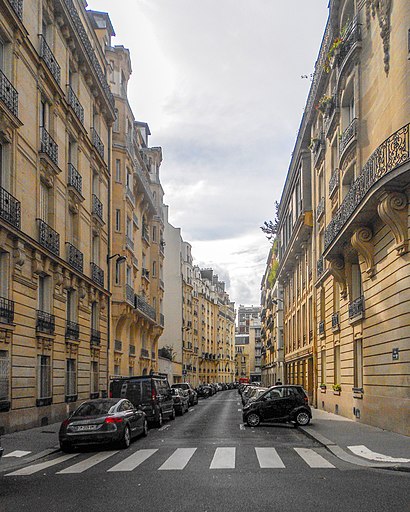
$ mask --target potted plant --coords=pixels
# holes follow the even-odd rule
[[[332,386],[334,394],[336,395],[340,395],[341,389],[342,389],[340,384],[335,384]]]
[[[320,385],[320,389],[322,393],[326,393],[326,391],[327,387],[325,383],[321,383]]]
[[[332,97],[327,95],[323,95],[316,106],[316,110],[320,111],[321,113],[328,114],[331,108],[333,103],[333,99]]]

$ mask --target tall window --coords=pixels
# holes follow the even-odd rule
[[[120,159],[116,159],[115,162],[115,178],[116,182],[122,183],[121,182],[121,163]]]
[[[49,204],[50,202],[49,197],[50,193],[49,189],[46,184],[44,184],[41,180],[40,182],[40,219],[46,223],[48,224],[49,222],[50,205]]]
[[[5,143],[0,140],[0,187],[10,192],[10,164],[9,159],[10,155],[9,148],[9,144]]]
[[[116,285],[120,285],[121,283],[121,262],[120,264],[117,260],[115,266],[115,283]]]
[[[98,361],[91,361],[90,376],[91,380],[90,385],[90,392],[96,394],[94,393],[98,393],[99,389],[99,366]]]
[[[363,388],[363,348],[362,339],[358,339],[354,341],[354,388]]]
[[[67,321],[76,323],[77,321],[77,294],[75,290],[68,290],[67,293]]]
[[[0,402],[10,402],[10,360],[8,351],[0,350]]]
[[[50,276],[39,276],[38,281],[38,309],[41,311],[51,313],[51,280]]]
[[[352,267],[352,282],[351,299],[354,300],[362,296],[363,292],[362,287],[362,282],[360,268],[359,264],[353,264]]]
[[[51,397],[51,360],[50,356],[42,355],[38,355],[37,361],[38,367],[37,369],[38,373],[37,381],[38,383],[38,399],[43,399]]]
[[[129,239],[131,242],[133,239],[133,224],[131,219],[127,216],[126,225],[126,235]]]
[[[92,261],[97,264],[99,264],[100,258],[100,239],[98,235],[93,235],[92,240]]]
[[[115,120],[113,126],[113,131],[117,133],[120,131],[119,126],[119,114],[118,109],[115,109]]]
[[[99,323],[98,320],[98,304],[97,302],[93,302],[91,306],[91,328],[96,331],[98,330]]]
[[[152,231],[152,240],[153,242],[157,242],[157,226],[153,226]]]
[[[120,231],[121,229],[121,211],[120,209],[116,209],[115,218],[115,229],[116,231]]]
[[[153,261],[152,266],[152,276],[155,277],[156,277],[157,273],[157,265],[156,261]]]
[[[321,352],[321,384],[326,384],[326,352],[327,351],[323,350]]]
[[[131,267],[127,265],[126,270],[126,284],[132,287],[133,286],[132,271]]]
[[[340,345],[336,345],[334,348],[334,384],[340,384],[341,382],[341,374],[340,353]]]
[[[0,297],[8,299],[9,295],[9,253],[0,251]]]
[[[66,385],[65,392],[66,396],[73,396],[77,394],[77,380],[76,363],[76,359],[66,359]]]

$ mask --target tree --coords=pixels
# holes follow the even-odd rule
[[[263,226],[259,228],[265,233],[268,240],[273,244],[274,244],[278,230],[279,219],[278,212],[279,208],[279,204],[276,200],[275,203],[275,216],[274,221],[270,220],[269,221],[265,221]]]

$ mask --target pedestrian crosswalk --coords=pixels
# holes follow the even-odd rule
[[[254,469],[285,469],[290,466],[301,466],[314,469],[335,469],[334,465],[316,450],[312,448],[283,448],[281,453],[274,447],[241,447],[215,447],[210,451],[203,448],[193,447],[186,447],[173,449],[171,454],[169,449],[161,448],[140,449],[133,452],[119,450],[103,451],[96,453],[78,453],[59,455],[52,459],[37,463],[31,464],[6,474],[6,476],[27,476],[51,470],[58,475],[81,474],[99,466],[102,471],[111,473],[122,472],[130,472],[139,468],[146,469],[149,460],[149,470],[170,471],[181,471],[186,469],[192,462],[204,469],[217,470]],[[118,461],[118,457],[126,457]],[[333,457],[329,454],[329,458]]]

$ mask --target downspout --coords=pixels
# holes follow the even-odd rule
[[[107,223],[108,235],[107,267],[107,288],[108,292],[107,307],[108,324],[107,329],[107,341],[106,368],[107,396],[109,393],[109,363],[111,332],[111,262],[108,258],[111,254],[111,188],[112,184],[111,177],[111,147],[112,141],[111,130],[111,126],[109,126],[108,135],[108,174],[109,178],[108,195],[108,219]]]

